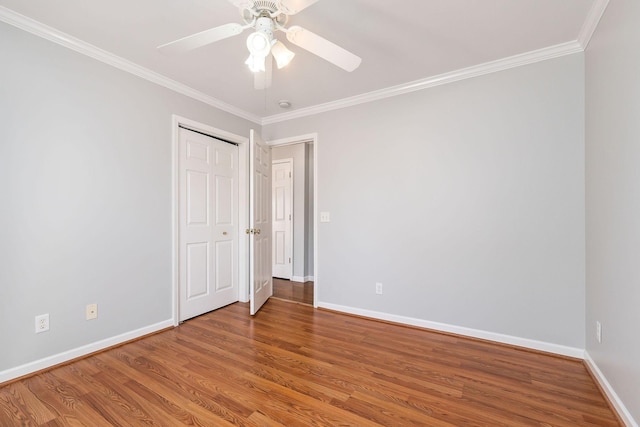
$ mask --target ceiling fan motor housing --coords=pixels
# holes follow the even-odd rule
[[[268,17],[280,26],[285,26],[288,20],[288,16],[279,1],[256,0],[254,1],[249,1],[245,7],[241,8],[241,14],[245,23],[255,25],[255,20],[264,17]]]
[[[273,20],[269,17],[259,17],[256,21],[255,28],[256,32],[259,32],[265,34],[269,40],[273,40],[273,35],[274,25]]]
[[[251,8],[260,11],[267,11],[270,13],[274,13],[280,9],[279,5],[279,1],[257,0],[253,0],[251,3]]]

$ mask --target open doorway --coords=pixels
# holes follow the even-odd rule
[[[274,297],[306,304],[314,305],[314,151],[314,144],[308,141],[299,141],[294,143],[272,146],[273,178],[272,198],[273,238],[273,268],[274,274],[273,287]]]

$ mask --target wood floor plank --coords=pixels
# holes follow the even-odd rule
[[[302,283],[278,278],[273,278],[273,297],[289,301],[311,305],[313,305],[314,283],[310,281]]]
[[[62,380],[51,372],[46,372],[37,376],[30,378],[25,381],[31,393],[50,408],[51,411],[56,413],[58,417],[46,424],[54,425],[61,422],[65,425],[93,425],[98,427],[111,425],[87,404],[82,400],[82,396],[88,393],[70,384],[68,380],[71,376],[64,376],[65,380]],[[61,369],[73,370],[76,365],[68,365]]]
[[[586,426],[619,426],[619,421],[581,361],[477,340],[365,319],[271,299],[255,317],[249,316],[247,304],[235,304],[190,320],[173,329],[99,353],[67,365],[0,387],[0,427],[23,426],[232,426],[420,426],[546,426],[563,427]]]
[[[153,390],[159,393],[167,400],[174,402],[180,406],[186,408],[200,420],[203,425],[207,425],[209,419],[214,419],[221,425],[234,425],[235,416],[215,400],[215,396],[204,394],[195,388],[193,384],[174,379],[172,370],[165,369],[143,357],[133,359],[125,355],[122,349],[116,349],[102,355],[110,360],[111,364],[132,377],[141,384],[153,384]]]
[[[292,423],[304,425],[300,420],[313,420],[315,424],[331,426],[336,425],[344,425],[375,426],[376,424],[364,418],[326,402],[320,401],[289,388],[272,383],[260,377],[248,373],[244,375],[253,382],[270,388],[269,401],[265,403],[266,407],[262,409],[267,415],[269,410],[273,409],[284,410],[294,417],[294,421],[288,421]]]
[[[24,397],[21,392],[22,384],[18,383],[14,384],[11,384],[4,388],[3,392],[0,396],[0,407],[2,411],[0,420],[8,422],[13,420],[16,424],[14,425],[32,426],[37,425],[37,410],[32,411],[26,404]]]
[[[145,400],[149,406],[152,406],[158,414],[157,418],[161,420],[166,420],[166,426],[180,425],[199,426],[205,426],[209,425],[209,421],[203,421],[193,412],[188,410],[171,398],[171,395],[164,396],[161,392],[147,388],[142,384],[136,381],[132,381],[124,385],[131,391]]]
[[[377,423],[386,426],[399,425],[446,427],[456,426],[453,423],[441,420],[439,416],[434,411],[428,410],[416,411],[416,407],[408,407],[386,399],[379,399],[371,395],[355,392],[349,400],[345,402],[337,402],[336,405]],[[376,411],[371,409],[376,407]]]
[[[286,427],[285,425],[278,422],[272,419],[266,415],[259,411],[255,411],[249,418],[248,420],[256,426],[261,427]]]

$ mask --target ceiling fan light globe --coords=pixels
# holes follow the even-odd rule
[[[271,48],[271,52],[276,61],[277,68],[281,69],[287,65],[288,65],[295,55],[296,54],[291,51],[280,41],[276,41]]]
[[[247,41],[247,47],[250,53],[255,56],[260,56],[265,57],[269,54],[271,47],[271,43],[268,37],[264,33],[258,32],[254,32],[248,36]]]
[[[245,63],[249,68],[252,72],[256,73],[265,71],[265,57],[263,56],[257,56],[252,54],[246,59]]]

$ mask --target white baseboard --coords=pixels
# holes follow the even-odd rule
[[[595,362],[591,357],[586,350],[584,359],[588,368],[607,396],[613,405],[618,414],[627,427],[639,427],[637,422],[634,419],[608,381]]]
[[[305,282],[310,281],[314,281],[314,276],[292,276],[291,281],[304,283]]]
[[[0,384],[32,373],[40,371],[65,362],[129,341],[150,334],[154,333],[166,328],[172,327],[174,323],[172,319],[158,323],[119,335],[89,344],[19,366],[2,371],[0,371]]]
[[[350,307],[321,302],[318,302],[318,307],[371,318],[424,328],[476,338],[547,352],[580,359],[584,359],[584,350],[566,346],[534,340],[485,331],[419,319],[385,313]]]

